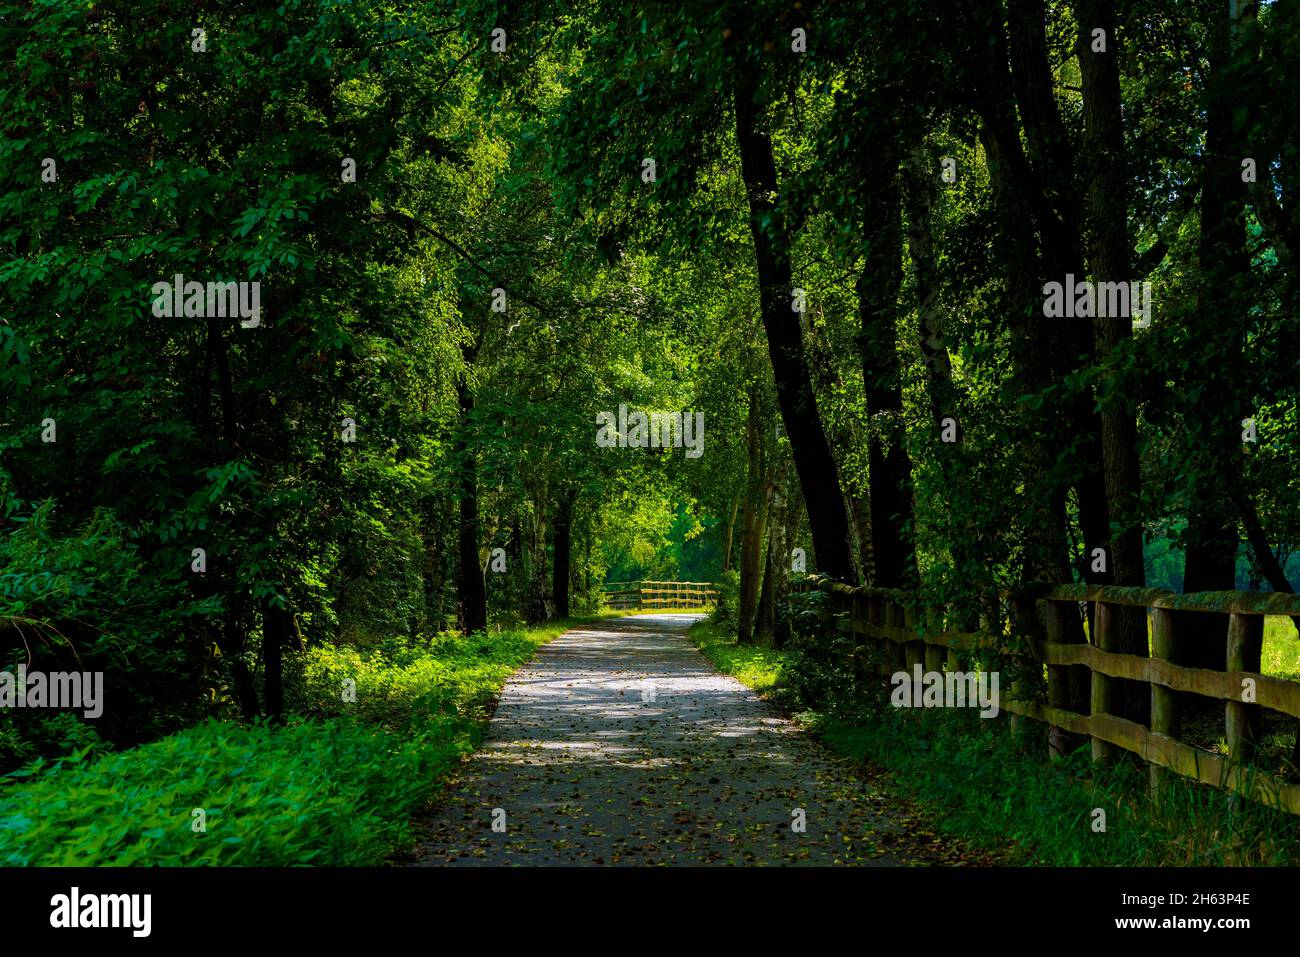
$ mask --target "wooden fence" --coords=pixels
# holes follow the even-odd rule
[[[922,605],[908,592],[870,587],[853,587],[820,579],[805,579],[792,584],[792,590],[827,592],[832,610],[847,615],[854,639],[852,657],[859,658],[868,642],[875,642],[882,674],[922,666],[924,671],[957,670],[960,651],[999,650],[1023,666],[999,705],[1014,716],[1046,722],[1059,742],[1068,734],[1090,737],[1094,759],[1106,760],[1117,748],[1137,755],[1151,767],[1151,784],[1157,794],[1164,775],[1170,772],[1300,815],[1300,785],[1253,767],[1261,707],[1300,719],[1300,683],[1260,674],[1264,615],[1300,615],[1300,596],[1277,593],[1211,592],[1180,595],[1161,589],[1079,585],[1033,585],[1011,600],[1013,626],[995,633],[948,630],[946,608]],[[1174,665],[1180,642],[1196,639],[1176,629],[1177,612],[1199,612],[1228,617],[1225,671]],[[1225,755],[1181,741],[1181,692],[1224,701]],[[1150,616],[1150,658],[1115,651],[1120,607],[1139,607]],[[1150,728],[1113,713],[1120,678],[1147,684],[1150,692]],[[1070,709],[1070,671],[1087,669],[1089,714]],[[1076,625],[1081,602],[1093,603],[1091,636]]]
[[[608,607],[618,610],[642,610],[660,608],[699,608],[712,607],[716,602],[716,590],[712,583],[665,581],[606,582],[605,601]]]

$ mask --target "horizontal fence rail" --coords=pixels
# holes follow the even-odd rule
[[[1257,753],[1260,708],[1300,719],[1300,683],[1260,674],[1264,615],[1300,616],[1300,596],[1282,593],[1214,592],[1179,594],[1160,589],[1072,584],[1035,584],[1009,596],[1011,627],[965,631],[948,629],[947,608],[922,602],[910,592],[808,578],[792,583],[793,592],[826,592],[832,612],[847,616],[855,641],[849,658],[866,659],[865,649],[873,644],[881,674],[922,666],[924,671],[957,670],[959,652],[997,652],[1019,662],[1026,677],[1013,681],[1010,695],[1004,694],[999,706],[1016,716],[1047,723],[1052,754],[1059,756],[1084,737],[1090,738],[1093,758],[1106,761],[1118,750],[1131,752],[1151,766],[1151,786],[1157,794],[1168,771],[1300,815],[1300,785],[1252,766]],[[1206,635],[1181,632],[1176,615],[1187,611],[1226,617],[1226,670],[1182,666],[1174,661],[1188,641],[1204,640]],[[1223,701],[1225,755],[1181,741],[1182,705],[1179,692]],[[1142,628],[1150,616],[1149,657],[1117,651],[1121,609],[1142,609]],[[1150,696],[1150,726],[1119,715],[1119,679],[1147,684]],[[1092,604],[1090,634],[1085,635],[1079,619],[1080,604]],[[1075,672],[1086,668],[1083,696]]]
[[[605,605],[616,610],[642,610],[660,608],[701,608],[712,607],[716,604],[717,592],[714,584],[705,582],[650,581],[605,583]]]

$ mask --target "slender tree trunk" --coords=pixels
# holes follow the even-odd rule
[[[760,422],[758,389],[756,385],[751,391],[747,428],[748,469],[742,530],[737,635],[739,643],[746,644],[752,642],[762,565],[762,548],[765,528],[767,485],[764,431]]]
[[[847,499],[856,534],[857,552],[857,567],[863,580],[870,580],[874,566],[874,542],[869,495],[859,494],[850,490]]]
[[[753,643],[763,647],[771,647],[773,642],[774,624],[774,591],[773,578],[774,574],[772,537],[775,526],[769,520],[768,527],[768,539],[763,560],[762,583],[758,598],[753,637]]]
[[[733,506],[730,512],[730,516],[726,527],[725,542],[723,556],[723,572],[729,571],[731,567],[734,531],[742,497],[738,494],[733,501]]]
[[[576,491],[566,490],[561,496],[557,507],[553,528],[552,588],[555,616],[559,618],[568,618],[570,611],[571,527],[573,510],[577,495]]]
[[[251,617],[245,595],[233,575],[229,575],[224,589],[223,600],[225,612],[222,624],[223,638],[222,647],[229,660],[236,698],[244,718],[250,720],[260,715],[260,707],[253,675],[244,658],[244,653],[247,648]],[[239,453],[240,430],[227,344],[218,332],[214,334],[216,369],[220,394],[221,432],[226,460],[234,459]]]
[[[946,345],[943,308],[940,299],[939,269],[934,250],[933,215],[937,179],[927,149],[920,145],[909,156],[904,184],[908,249],[916,284],[920,350],[926,371],[932,415],[937,425],[943,418],[956,415],[951,360]]]
[[[1206,36],[1208,64],[1205,163],[1201,199],[1199,249],[1201,283],[1195,320],[1198,356],[1204,356],[1201,377],[1206,386],[1185,419],[1189,439],[1196,451],[1184,568],[1184,592],[1234,589],[1239,538],[1232,491],[1240,476],[1240,422],[1243,407],[1234,371],[1241,368],[1246,315],[1235,285],[1250,271],[1245,228],[1245,186],[1240,177],[1240,132],[1234,113],[1239,103],[1229,75],[1234,51],[1234,12],[1242,8],[1237,2],[1220,0]],[[1226,667],[1226,615],[1184,613],[1179,616],[1181,662],[1192,666],[1219,669]]]
[[[550,617],[551,607],[548,603],[549,587],[547,569],[547,550],[545,546],[547,533],[547,512],[543,507],[536,507],[533,511],[528,527],[527,549],[529,555],[527,589],[526,620],[531,623],[542,623]],[[532,497],[536,503],[546,502],[548,498],[548,483],[542,480],[534,491]]]
[[[1093,282],[1127,283],[1131,277],[1131,248],[1127,224],[1128,194],[1120,81],[1121,51],[1113,0],[1080,0],[1075,4],[1079,31],[1076,46],[1082,74],[1084,118],[1084,153],[1090,161],[1087,194],[1089,261]],[[1101,415],[1101,445],[1106,504],[1114,533],[1107,536],[1106,551],[1114,584],[1126,586],[1145,586],[1136,408],[1132,376],[1120,369],[1105,381]],[[1139,657],[1148,657],[1147,619],[1144,608],[1115,607],[1116,651]],[[1131,316],[1095,318],[1095,348],[1102,359],[1124,349],[1133,332]],[[1123,680],[1121,687],[1121,715],[1145,723],[1149,720],[1150,694],[1147,684]],[[1107,40],[1106,52],[1093,51],[1093,31],[1101,28]]]
[[[458,561],[458,597],[460,628],[467,633],[487,628],[487,601],[485,580],[480,566],[476,455],[469,445],[469,420],[473,407],[473,398],[468,385],[462,381],[457,386],[460,415],[460,426],[457,431],[454,452],[457,467],[459,520],[457,549]]]
[[[285,609],[266,604],[263,608],[263,626],[262,655],[264,668],[263,677],[263,692],[267,715],[273,722],[282,722],[284,718],[283,655],[285,646],[290,644],[296,630],[292,614]]]
[[[1046,36],[1046,9],[1044,0],[1008,0],[1010,84],[1024,128],[1030,158],[1020,158],[1020,144],[1014,128],[1014,115],[1002,110],[998,127],[1000,145],[1007,156],[1014,155],[1019,189],[1027,196],[1026,211],[1032,213],[1040,235],[1044,268],[1051,279],[1063,283],[1067,275],[1084,277],[1083,230],[1073,146],[1055,99],[1053,75]],[[1097,584],[1111,584],[1112,562],[1094,568],[1094,549],[1105,549],[1110,537],[1110,517],[1102,466],[1102,427],[1090,389],[1069,396],[1058,411],[1066,428],[1053,441],[1080,450],[1074,459],[1076,496],[1085,549],[1082,573],[1085,580]],[[1050,365],[1056,382],[1066,381],[1092,359],[1093,335],[1088,320],[1057,320],[1052,332]],[[1033,315],[1041,322],[1041,295]]]
[[[867,176],[863,192],[870,188],[863,225],[863,238],[868,250],[865,267],[859,276],[856,288],[862,325],[862,367],[870,427],[868,438],[871,525],[875,584],[882,587],[913,588],[918,577],[911,536],[914,519],[912,504],[911,463],[905,445],[901,383],[895,328],[902,273],[901,207],[895,155],[880,143],[867,151]]]
[[[583,537],[584,543],[584,563],[583,572],[584,592],[587,596],[591,595],[593,587],[591,573],[592,565],[591,561],[592,539],[592,535],[589,522],[585,528]]]
[[[818,570],[839,581],[855,582],[847,515],[834,458],[828,444],[812,385],[798,313],[792,311],[792,278],[789,254],[790,239],[784,221],[784,211],[778,200],[779,190],[771,139],[761,105],[754,101],[758,86],[749,66],[737,59],[734,93],[738,145],[749,204],[763,319],[780,410],[806,505]]]
[[[1049,385],[1050,347],[1041,317],[1041,301],[1032,227],[1014,163],[1009,162],[999,140],[987,123],[981,134],[989,162],[997,221],[1004,242],[1000,257],[1005,264],[1013,338],[1012,363],[1021,393],[1040,393]],[[1053,434],[1052,410],[1042,406],[1024,422],[1025,440],[1021,446],[1026,519],[1024,551],[1022,557],[1023,576],[1026,581],[1069,581],[1064,520],[1064,489],[1049,479],[1055,458],[1051,445]]]
[[[1273,590],[1289,594],[1295,593],[1282,565],[1273,551],[1261,522],[1256,505],[1249,495],[1239,489],[1235,493],[1243,529],[1255,558],[1255,565],[1263,575]],[[1300,615],[1291,619],[1300,638]]]
[[[942,434],[945,418],[957,424],[956,442],[938,444],[938,467],[952,510],[957,513],[954,525],[949,526],[949,546],[955,571],[953,585],[961,585],[951,605],[958,614],[957,625],[963,631],[974,631],[978,626],[978,602],[981,586],[987,592],[993,587],[973,546],[980,534],[969,509],[952,508],[951,503],[964,470],[963,459],[964,434],[960,426],[957,391],[952,380],[952,365],[946,342],[938,260],[935,252],[933,208],[938,190],[938,179],[925,144],[920,145],[909,155],[904,183],[908,249],[916,284],[919,346],[925,367],[930,410],[936,429]]]
[[[1052,351],[1042,313],[1041,283],[1034,231],[1036,225],[1045,249],[1060,250],[1067,240],[1050,241],[1065,233],[1037,171],[1027,160],[1016,124],[1017,107],[1012,98],[1012,74],[1007,67],[1011,46],[1000,29],[994,29],[989,55],[981,58],[978,97],[983,121],[980,134],[988,160],[997,226],[1005,242],[999,258],[1005,263],[1009,313],[1013,336],[1012,363],[1021,394],[1042,394],[1051,383]],[[1054,446],[1061,440],[1058,410],[1044,403],[1028,414],[1024,426],[1026,438],[1021,447],[1026,520],[1021,574],[1026,581],[1069,581],[1064,512],[1065,490],[1051,477],[1055,458]],[[1036,22],[1015,29],[1031,37],[1042,30],[1041,14]],[[1025,97],[1036,106],[1024,110],[1033,117],[1047,109],[1039,97]],[[990,15],[1000,10],[999,4],[988,4]],[[1023,64],[1026,54],[1021,50],[1016,59]],[[1038,131],[1039,150],[1045,150]],[[1045,267],[1054,272],[1055,263]]]
[[[422,537],[424,544],[424,604],[427,627],[439,632],[445,628],[448,615],[448,582],[455,554],[455,546],[451,540],[458,524],[454,517],[455,499],[451,490],[447,489],[435,494],[424,507],[422,518]]]
[[[987,153],[999,231],[1004,241],[999,256],[1005,264],[1013,339],[1012,364],[1022,394],[1042,393],[1049,383],[1051,352],[1041,314],[1041,299],[1030,206],[1016,170],[1024,165],[1022,155],[1009,159],[1002,139],[995,134],[992,125],[1006,122],[1009,105],[1005,101],[990,111],[980,135]],[[1021,456],[1024,533],[1021,580],[1028,582],[1062,582],[1070,579],[1066,548],[1065,487],[1051,479],[1055,458],[1052,442],[1055,426],[1052,409],[1041,406],[1037,412],[1027,411]],[[1070,710],[1085,714],[1090,711],[1088,670],[1075,666],[1068,674]],[[1068,640],[1083,642],[1082,622],[1077,616],[1070,616]],[[1076,742],[1067,738],[1058,745],[1068,752]],[[1009,147],[1018,151],[1018,142]]]
[[[248,626],[241,596],[226,592],[227,607],[223,622],[223,652],[229,660],[236,699],[243,717],[249,721],[260,715],[260,707],[255,682],[251,671],[243,656],[247,644]]]
[[[845,478],[840,464],[846,452],[860,447],[862,441],[851,419],[841,418],[831,425],[832,430],[828,436],[832,450],[836,455],[837,470],[844,493],[846,512],[850,519],[850,545],[855,564],[855,574],[859,580],[870,580],[873,568],[871,523],[869,497],[864,488],[860,491],[855,482]],[[824,394],[841,393],[846,387],[837,368],[833,350],[814,322],[809,322],[808,334],[810,364],[814,377],[814,387]]]
[[[786,506],[788,497],[786,492],[787,472],[786,463],[782,460],[775,470],[767,526],[767,545],[762,584],[756,617],[755,640],[758,645],[768,647],[775,646],[776,604],[784,593],[789,567],[786,557]]]

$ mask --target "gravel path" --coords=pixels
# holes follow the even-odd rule
[[[694,615],[655,615],[615,619],[571,631],[549,643],[507,682],[485,742],[435,813],[419,864],[539,865],[548,864],[901,864],[907,839],[898,820],[888,818],[883,795],[735,679],[719,674],[683,635]]]

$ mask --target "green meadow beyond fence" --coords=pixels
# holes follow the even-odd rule
[[[805,579],[792,584],[796,592],[826,592],[830,612],[846,619],[853,637],[850,657],[856,669],[867,670],[867,662],[877,662],[880,673],[958,670],[961,652],[997,652],[1013,664],[1009,693],[1002,692],[1001,708],[1011,713],[1013,727],[1028,718],[1048,724],[1050,752],[1057,757],[1089,739],[1093,758],[1105,762],[1123,750],[1148,763],[1154,792],[1171,772],[1300,815],[1300,783],[1267,772],[1256,764],[1262,708],[1300,719],[1300,683],[1260,674],[1265,615],[1300,616],[1300,595],[1227,591],[1181,594],[1150,588],[1064,584],[1032,585],[1005,601],[1010,624],[971,632],[952,629],[948,608],[922,602],[909,592],[873,587],[854,587],[821,579]],[[1183,698],[1187,694],[1223,701],[1225,753],[1218,753],[1181,741]],[[1226,669],[1220,670],[1180,665],[1189,647],[1225,634]],[[1122,627],[1143,627],[1150,616],[1149,656],[1118,652],[1118,637]],[[1132,716],[1133,695],[1123,696],[1122,682],[1142,683],[1149,698],[1149,724]],[[1089,605],[1091,628],[1084,631],[1080,606]]]
[[[717,593],[713,584],[704,582],[654,581],[631,581],[627,582],[611,582],[604,585],[606,606],[616,610],[643,610],[661,608],[706,608],[715,606]]]

